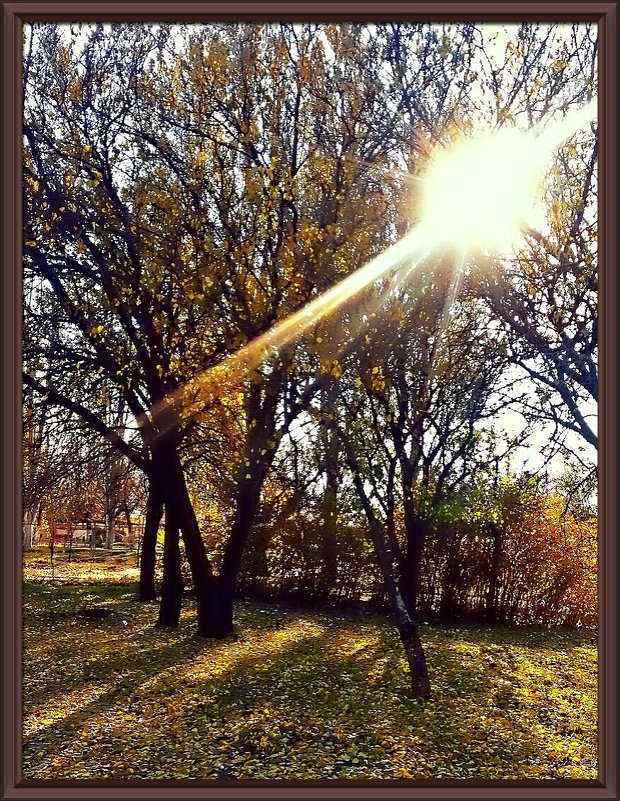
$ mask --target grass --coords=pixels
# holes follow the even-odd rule
[[[446,627],[424,626],[423,635],[433,687],[433,699],[422,703],[409,698],[405,658],[393,628],[386,620],[299,612],[263,604],[240,603],[236,614],[237,636],[216,643],[194,637],[194,612],[188,599],[178,630],[154,629],[155,604],[138,604],[135,599],[135,554],[92,554],[78,551],[76,562],[56,567],[52,584],[42,552],[27,556],[24,593],[24,779],[458,779],[596,779],[596,641],[594,633],[560,630]],[[105,620],[82,616],[79,611],[101,605],[114,611]]]

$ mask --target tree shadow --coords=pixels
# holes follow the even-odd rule
[[[53,763],[54,775],[75,778],[75,765],[86,765],[84,777],[111,778],[141,778],[483,778],[524,779],[546,748],[545,732],[531,729],[531,709],[523,710],[518,688],[509,682],[516,672],[515,652],[522,648],[529,658],[544,649],[565,655],[571,647],[592,644],[592,639],[575,633],[527,636],[497,629],[480,631],[453,627],[423,628],[434,696],[425,703],[411,698],[405,657],[395,629],[384,619],[297,613],[267,604],[240,604],[237,610],[238,635],[223,641],[201,640],[193,636],[193,613],[185,609],[179,630],[153,629],[148,620],[154,610],[123,599],[123,591],[106,589],[99,594],[103,604],[114,598],[134,619],[130,627],[73,625],[62,631],[56,658],[59,669],[75,660],[75,643],[86,639],[82,661],[97,682],[97,697],[88,698],[89,679],[78,669],[56,685],[57,715],[42,720],[38,731],[25,739],[26,776],[41,778]],[[49,683],[31,689],[29,703],[49,699]],[[62,706],[61,692],[70,698],[73,691],[79,699],[74,708]],[[38,626],[32,635],[42,639],[53,634],[47,624]],[[103,637],[107,650],[103,654],[97,636]],[[65,765],[55,764],[62,753]]]
[[[87,662],[89,673],[96,688],[107,687],[92,702],[78,703],[78,708],[66,714],[54,715],[50,721],[38,727],[35,733],[24,737],[24,744],[39,739],[52,730],[56,736],[62,729],[70,729],[91,716],[127,703],[134,697],[143,698],[147,687],[154,697],[159,694],[158,680],[172,672],[176,677],[185,674],[198,659],[206,659],[219,667],[215,677],[204,686],[215,686],[226,680],[226,674],[236,672],[243,677],[261,657],[240,649],[240,653],[233,656],[231,666],[222,668],[222,653],[244,644],[244,638],[236,635],[222,640],[206,640],[195,635],[186,621],[179,629],[161,629],[152,626],[141,636],[142,632],[118,632],[124,639],[125,651],[121,657],[117,651]],[[56,701],[62,706],[63,697],[49,697],[49,684],[29,694],[27,709],[31,715],[37,702],[46,701],[48,709]],[[89,682],[78,674],[71,679],[61,679],[61,686],[65,697],[71,697],[71,691],[78,688],[88,691]],[[295,646],[295,639],[291,637],[283,641],[277,641],[268,650],[270,654],[278,654]],[[83,636],[89,623],[73,627],[69,635],[75,650],[75,638]],[[269,628],[282,634],[281,622],[277,621],[273,626],[257,627],[261,631]],[[307,635],[295,629],[294,637],[304,639]],[[197,688],[201,682],[190,681],[190,683]],[[145,649],[145,642],[153,646]],[[183,671],[177,670],[183,664]]]

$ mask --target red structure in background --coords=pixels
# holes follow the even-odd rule
[[[69,523],[65,522],[54,523],[52,530],[54,544],[66,545],[70,543],[74,546],[80,546],[101,547],[105,545],[106,529],[104,521],[91,521],[82,520]],[[142,533],[143,519],[141,517],[131,519],[131,526],[125,524],[115,524],[115,542],[124,544],[132,549],[136,547]]]

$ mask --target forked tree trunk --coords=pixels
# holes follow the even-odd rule
[[[409,668],[412,693],[414,697],[425,699],[430,697],[430,684],[426,660],[419,633],[416,617],[411,614],[403,597],[397,575],[397,562],[389,548],[381,544],[382,553],[377,553],[385,580],[386,589],[401,641],[404,647]],[[373,538],[380,541],[386,539],[380,532],[376,532]]]
[[[166,430],[150,443],[151,459],[151,479],[164,504],[167,514],[171,515],[177,528],[181,532],[186,557],[189,564],[196,601],[197,617],[197,632],[199,636],[212,637],[221,636],[216,613],[216,604],[215,581],[186,484],[179,452],[179,435],[169,410],[168,417],[170,421]],[[165,415],[161,415],[162,425],[166,427]]]
[[[163,575],[159,616],[157,623],[158,626],[174,627],[178,626],[180,617],[183,589],[179,543],[179,530],[173,509],[166,508],[165,523],[163,569]]]
[[[403,560],[393,546],[387,531],[380,523],[366,494],[364,485],[358,471],[353,471],[353,477],[359,497],[367,517],[372,538],[395,623],[405,650],[410,674],[411,690],[414,697],[424,699],[429,698],[431,690],[426,660],[419,634],[416,615],[407,604],[403,595],[401,575]],[[348,455],[350,463],[355,467],[355,462],[349,450]]]
[[[173,509],[174,516],[182,535],[186,556],[189,564],[196,601],[197,615],[197,632],[200,637],[220,638],[228,635],[232,629],[225,626],[216,594],[216,584],[199,528],[185,480],[178,452],[174,449],[167,461],[169,469],[164,486],[165,491],[164,498],[166,508]]]
[[[181,533],[195,592],[198,622],[197,635],[210,638],[223,638],[233,633],[233,603],[236,579],[244,547],[258,512],[261,489],[269,466],[277,449],[277,440],[274,436],[273,424],[277,394],[269,393],[261,406],[261,390],[259,386],[251,388],[249,410],[250,423],[247,451],[251,465],[246,472],[244,467],[238,486],[236,515],[226,545],[218,579],[213,574],[187,487],[178,448],[178,430],[172,426],[151,445],[153,469],[161,488],[166,511],[170,510]]]

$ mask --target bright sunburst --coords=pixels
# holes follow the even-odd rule
[[[484,132],[459,140],[451,146],[435,152],[421,181],[423,190],[420,208],[420,230],[439,247],[453,248],[461,252],[488,250],[500,253],[511,252],[526,229],[544,218],[540,189],[550,157],[563,141],[596,118],[596,102],[592,101],[562,118],[546,125],[542,123],[526,131],[510,128]]]
[[[511,252],[525,230],[541,216],[540,188],[550,155],[564,140],[596,117],[596,104],[592,102],[545,127],[539,125],[525,132],[510,127],[461,139],[448,148],[439,150],[432,156],[425,174],[419,179],[423,190],[418,210],[419,222],[408,234],[344,279],[227,357],[219,364],[196,377],[174,395],[175,402],[184,394],[181,404],[188,415],[200,412],[208,402],[311,328],[369,286],[392,272],[403,269],[399,285],[436,250],[449,249],[457,251],[461,268],[466,254],[478,251]],[[446,315],[458,289],[458,268],[446,308]],[[170,398],[151,409],[154,416],[160,415],[170,402]]]
[[[539,204],[539,189],[545,162],[542,145],[532,136],[512,128],[462,139],[433,158],[422,181],[423,193],[421,204],[421,228],[428,232],[429,238],[446,247],[453,247],[470,252],[485,249],[502,252],[510,250],[533,219]]]

